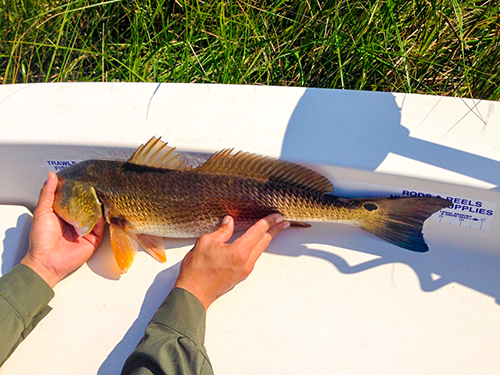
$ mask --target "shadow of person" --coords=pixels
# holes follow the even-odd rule
[[[298,103],[289,121],[283,142],[280,159],[334,165],[340,165],[353,168],[375,170],[382,162],[393,148],[394,144],[408,138],[410,132],[400,124],[401,118],[401,112],[392,94],[354,91],[344,91],[320,89],[306,89]]]
[[[111,245],[109,234],[109,227],[107,223],[104,229],[102,241],[98,249],[94,253],[91,258],[87,262],[87,264],[92,271],[98,275],[107,279],[112,280],[119,280],[121,276],[122,272],[119,267],[114,257]]]
[[[425,253],[419,253],[411,252],[388,243],[358,228],[343,224],[315,223],[309,228],[294,228],[287,230],[286,236],[281,236],[278,240],[279,246],[273,246],[268,248],[267,252],[280,255],[293,257],[308,256],[319,258],[331,263],[340,272],[347,275],[359,273],[380,266],[391,264],[406,264],[414,270],[419,280],[421,289],[427,292],[433,292],[451,283],[457,283],[492,297],[500,304],[500,253],[479,249],[471,252],[466,245],[462,246],[455,244],[452,248],[443,243],[432,243],[432,250]],[[374,255],[376,258],[355,265],[351,265],[333,250],[319,250],[315,244],[329,245],[348,250]]]
[[[27,252],[29,245],[29,235],[32,223],[32,216],[26,213],[23,213],[18,217],[16,226],[6,230],[3,242],[3,247],[1,269],[3,275],[4,275],[20,262]]]
[[[416,138],[410,136],[408,129],[401,125],[401,109],[396,102],[395,96],[391,93],[318,89],[306,89],[298,103],[288,123],[282,147],[281,159],[324,164],[371,171],[376,170],[386,157],[391,153],[452,171],[493,184],[499,189],[500,181],[500,173],[492,173],[500,169],[500,162],[456,149]],[[469,112],[473,109],[465,107]]]
[[[397,105],[394,95],[390,93],[312,89],[307,89],[297,105],[289,121],[282,146],[281,159],[316,164],[334,165],[374,172],[390,152],[482,180],[500,186],[500,165],[497,161],[411,137],[408,130],[401,125],[401,108]],[[404,263],[413,268],[418,275],[422,291],[433,291],[452,282],[457,282],[493,297],[500,303],[500,256],[477,248],[471,248],[473,241],[463,247],[443,244],[430,246],[432,251],[424,254],[416,254],[393,246],[354,228],[332,224],[330,228],[316,223],[296,240],[303,246],[291,243],[281,255],[292,256],[308,255],[324,259],[332,263],[341,272],[348,274],[359,272],[385,264]],[[313,242],[332,245],[376,255],[381,258],[352,267],[344,260],[335,254],[307,248],[304,244]]]

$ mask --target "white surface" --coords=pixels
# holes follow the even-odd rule
[[[155,134],[185,152],[211,153],[221,148],[230,147],[308,164],[333,180],[337,194],[349,196],[380,195],[408,189],[500,203],[500,115],[500,103],[415,95],[270,87],[161,84],[114,84],[13,85],[0,87],[0,202],[35,207],[39,189],[50,167],[46,161],[76,161],[99,156],[127,156],[139,145]],[[310,229],[291,229],[280,235],[259,261],[253,275],[209,308],[206,344],[216,374],[308,374],[347,373],[351,374],[496,373],[500,367],[498,339],[500,332],[500,221],[497,207],[489,231],[427,221],[424,232],[431,250],[424,254],[410,253],[352,227],[330,224],[316,224]],[[107,238],[93,258],[80,270],[56,287],[56,296],[50,305],[55,309],[37,327],[2,368],[1,374],[117,373],[125,359],[141,337],[149,319],[172,287],[181,259],[194,242],[190,240],[167,240],[168,262],[163,266],[141,251],[129,272],[119,279]],[[3,259],[14,259],[19,251],[3,240]],[[11,239],[19,213],[5,214],[12,226],[5,232]],[[2,264],[2,273],[11,268]]]
[[[2,242],[1,249],[6,249],[6,251],[2,251],[0,263],[0,274],[4,274],[20,262],[27,250],[29,245],[29,233],[32,221],[32,215],[30,211],[24,207],[20,206],[0,205],[0,233]]]

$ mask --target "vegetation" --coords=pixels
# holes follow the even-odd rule
[[[79,81],[110,81],[185,82],[298,86],[421,93],[498,100],[500,96],[500,2],[496,0],[473,1],[469,0],[343,0],[335,1],[301,0],[297,1],[217,0],[104,0],[100,1],[0,0],[0,81],[4,83]]]

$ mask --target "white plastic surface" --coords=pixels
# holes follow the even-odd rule
[[[392,246],[356,228],[338,224],[316,224],[310,229],[290,229],[280,235],[263,255],[249,278],[211,306],[207,319],[206,346],[216,374],[403,374],[493,374],[500,368],[500,249],[500,147],[500,103],[430,96],[310,89],[244,86],[112,83],[108,84],[49,84],[0,86],[0,203],[19,204],[32,209],[47,172],[65,164],[96,157],[127,157],[140,144],[157,134],[181,151],[207,154],[229,147],[304,163],[324,173],[333,181],[338,195],[353,196],[430,192],[461,199],[470,219],[457,216],[450,222],[426,221],[424,233],[431,250],[423,255]],[[120,278],[107,239],[87,264],[57,286],[52,310],[2,367],[0,374],[116,374],[143,334],[145,326],[173,285],[181,259],[193,244],[192,240],[166,240],[168,262],[163,266],[141,251],[128,273]],[[487,213],[473,212],[476,202],[493,206],[489,229],[467,228]],[[2,259],[19,259],[18,248],[3,240]],[[9,219],[5,236],[11,238],[21,213],[5,213],[1,214]],[[2,274],[15,264],[2,262]]]
[[[29,233],[32,221],[32,214],[28,209],[22,206],[0,205],[0,229],[1,249],[7,249],[1,252],[0,265],[1,275],[6,273],[21,261],[29,246]]]

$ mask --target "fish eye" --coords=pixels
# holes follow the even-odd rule
[[[363,206],[366,210],[371,211],[375,210],[379,207],[378,206],[372,203],[365,203]]]

